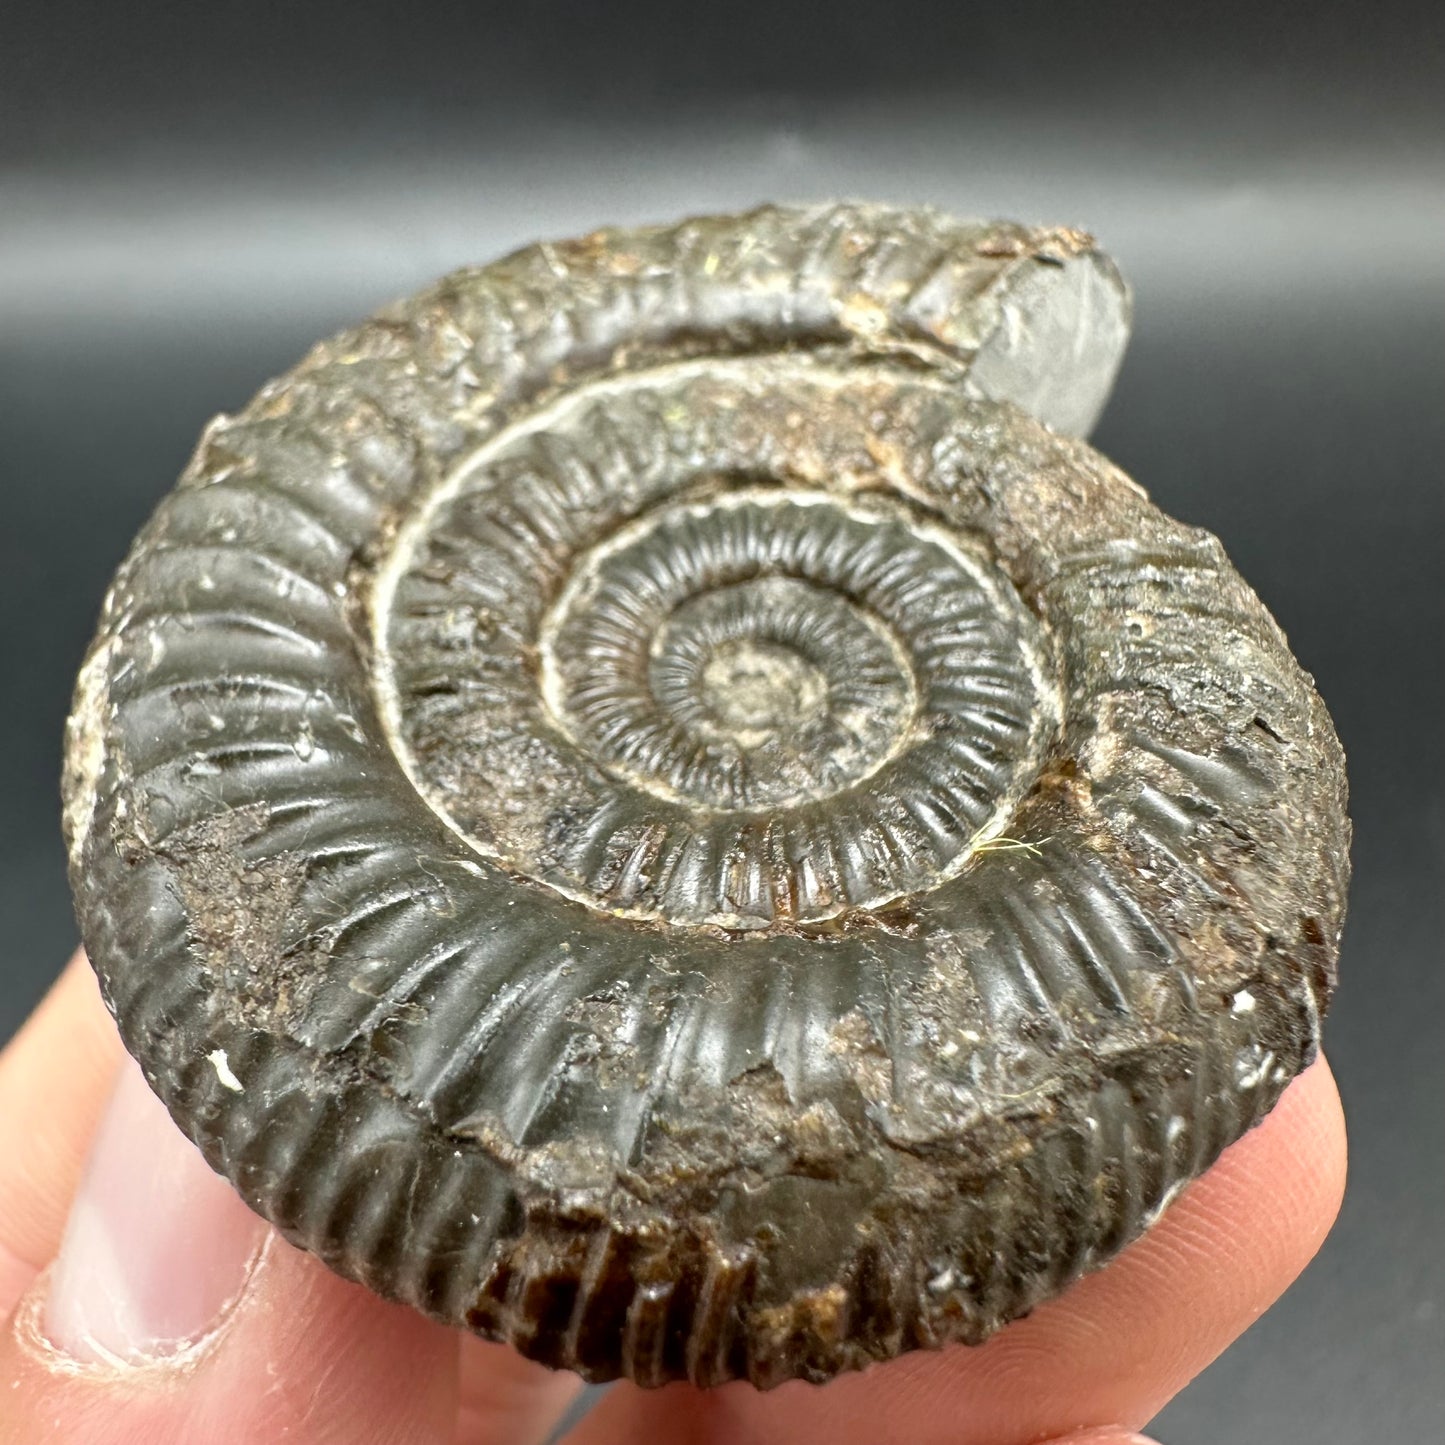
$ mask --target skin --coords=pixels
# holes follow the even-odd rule
[[[342,1280],[258,1225],[259,1249],[221,1315],[181,1353],[135,1363],[76,1363],[46,1339],[47,1289],[93,1136],[122,1070],[130,1068],[85,960],[78,955],[0,1059],[0,1315],[0,1445],[46,1441],[61,1445],[187,1445],[264,1440],[299,1445],[539,1445],[549,1437],[578,1389],[575,1380],[528,1363],[502,1347],[459,1336]],[[1042,1445],[1149,1445],[1134,1432],[1259,1316],[1308,1264],[1335,1219],[1345,1183],[1345,1133],[1338,1093],[1322,1059],[1294,1082],[1270,1116],[1179,1197],[1155,1228],[1111,1264],[982,1346],[911,1355],[820,1388],[794,1383],[763,1395],[742,1383],[703,1393],[681,1384],[650,1392],[619,1384],[567,1436],[568,1445],[615,1445],[649,1439],[674,1445],[902,1445]],[[178,1152],[181,1170],[206,1168],[186,1147]]]

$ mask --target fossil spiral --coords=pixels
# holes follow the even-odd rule
[[[1326,712],[1273,621],[1209,535],[1170,519],[1082,440],[1109,389],[1127,335],[1127,292],[1088,237],[858,204],[758,211],[534,246],[439,284],[321,346],[234,417],[218,417],[119,571],[78,684],[67,742],[65,821],[82,935],[127,1044],[180,1124],[245,1198],[290,1238],[381,1293],[595,1379],[815,1380],[917,1347],[980,1339],[1117,1252],[1270,1106],[1314,1052],[1333,982],[1348,871],[1343,761]]]

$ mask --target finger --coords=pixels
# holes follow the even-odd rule
[[[463,1336],[461,1347],[458,1426],[456,1445],[535,1445],[550,1438],[554,1428],[582,1387],[582,1381],[572,1372],[551,1370],[528,1360],[509,1347]]]
[[[0,1445],[42,1440],[64,1445],[194,1445],[198,1442],[283,1440],[300,1445],[452,1445],[456,1413],[456,1335],[332,1275],[315,1260],[289,1247],[249,1210],[180,1134],[133,1064],[127,1064],[97,1132],[54,1265],[23,1299],[0,1340],[0,1377],[7,1385],[0,1420]]]
[[[1107,1427],[1101,1430],[1089,1430],[1073,1433],[1065,1437],[1061,1437],[1049,1442],[1042,1442],[1042,1445],[1157,1445],[1155,1442],[1139,1434],[1116,1427]]]
[[[110,1093],[124,1051],[84,954],[77,953],[25,1026],[0,1055],[0,1315],[7,1314],[41,1268],[54,1256],[95,1125]]]
[[[1266,1122],[1226,1151],[1214,1168],[1184,1191],[1154,1228],[1115,1261],[980,1347],[917,1353],[819,1388],[796,1382],[765,1394],[739,1383],[708,1392],[674,1385],[652,1393],[621,1385],[607,1395],[574,1435],[577,1445],[660,1439],[679,1442],[720,1439],[753,1445],[816,1439],[839,1445],[867,1441],[871,1445],[1018,1445],[1092,1427],[1141,1425],[1258,1316],[1296,1277],[1321,1244],[1337,1212],[1344,1185],[1345,1138],[1338,1093],[1322,1059],[1293,1083]]]

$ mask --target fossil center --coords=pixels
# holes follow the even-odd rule
[[[387,593],[382,680],[394,699],[397,750],[423,797],[483,854],[603,910],[749,930],[823,921],[930,890],[965,866],[971,845],[1000,824],[1037,771],[1057,713],[1042,630],[980,540],[958,535],[896,498],[788,479],[769,410],[791,392],[742,394],[734,382],[681,375],[569,401],[539,430],[500,440],[460,474],[403,536]],[[832,384],[810,405],[816,379],[787,377],[799,403],[782,418],[817,418],[831,440],[870,426],[877,392]],[[650,452],[614,450],[624,404],[646,408]],[[673,418],[709,417],[709,443],[667,434]]]
[[[742,747],[753,749],[815,717],[828,696],[828,683],[822,671],[800,655],[777,643],[741,639],[721,645],[703,666],[700,677],[700,699],[718,733],[730,736]]]

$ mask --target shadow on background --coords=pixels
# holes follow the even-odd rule
[[[74,942],[58,829],[59,738],[70,686],[109,574],[213,411],[235,408],[316,339],[448,269],[542,236],[758,202],[856,196],[1090,227],[1137,287],[1137,336],[1096,441],[1174,514],[1211,529],[1279,619],[1330,706],[1350,757],[1357,868],[1339,999],[1326,1035],[1351,1120],[1354,1164],[1344,1217],[1319,1261],[1283,1303],[1155,1425],[1175,1445],[1254,1439],[1317,1445],[1442,1437],[1445,1398],[1436,1376],[1445,1343],[1445,1166],[1440,784],[1445,317],[1442,16],[1437,6],[1212,5],[1205,16],[1114,5],[584,5],[328,5],[84,6],[10,2],[0,19],[0,648],[0,927],[0,1038],[16,1027]]]

